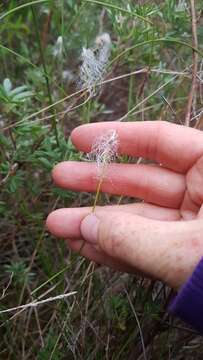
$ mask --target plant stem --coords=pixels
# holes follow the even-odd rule
[[[92,213],[94,213],[99,197],[102,183],[103,179],[103,177],[102,175],[97,185],[96,193],[92,209]]]
[[[31,1],[27,3],[23,4],[21,4],[21,5],[9,10],[10,11],[8,11],[4,13],[0,16],[0,20],[1,20],[13,13],[22,9],[26,7],[28,7],[32,5],[40,4],[43,3],[51,1],[49,0],[34,0],[36,1]]]
[[[188,100],[187,108],[185,118],[185,124],[186,126],[190,126],[190,121],[193,108],[193,104],[196,94],[197,81],[198,63],[198,54],[197,52],[193,50],[193,55],[192,74],[192,81],[191,88],[189,93]],[[197,23],[195,6],[195,2],[194,0],[190,0],[191,7],[192,23],[192,46],[197,49],[198,47],[197,28]]]
[[[109,68],[113,63],[118,61],[118,60],[129,52],[130,52],[135,49],[142,46],[154,43],[160,43],[164,42],[173,43],[178,45],[185,46],[191,49],[192,49],[192,51],[196,52],[202,57],[203,57],[203,53],[200,50],[189,43],[184,42],[184,41],[172,38],[162,37],[164,38],[152,39],[137,43],[134,45],[126,49],[112,59],[111,63],[110,61],[107,68]]]
[[[46,82],[48,96],[50,105],[54,104],[53,103],[52,98],[51,91],[48,74],[45,61],[44,55],[41,42],[39,30],[39,27],[35,10],[33,6],[31,6],[35,28],[36,32],[36,36],[39,48],[41,60],[44,72],[44,74]],[[54,130],[56,142],[59,147],[59,140],[57,127],[56,116],[54,116],[52,120],[52,129]],[[52,111],[55,113],[55,110]]]
[[[95,0],[83,0],[84,2],[88,2],[93,4],[100,5],[104,7],[105,5],[108,8],[110,8],[121,12],[129,15],[133,17],[136,17],[141,20],[151,25],[153,25],[152,21],[140,15],[135,12],[133,12],[127,9],[119,7],[119,6],[112,4],[101,1]]]

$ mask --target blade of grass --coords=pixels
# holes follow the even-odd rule
[[[146,350],[144,340],[143,334],[140,323],[139,319],[136,313],[133,305],[129,295],[126,289],[125,288],[125,292],[129,303],[132,311],[134,315],[135,319],[137,323],[138,328],[140,335],[141,342],[143,351],[143,356],[144,360],[147,360]]]
[[[0,16],[0,21],[4,19],[6,17],[14,13],[15,12],[20,10],[26,7],[30,7],[29,6],[38,4],[48,2],[51,0],[34,0],[36,1],[32,1],[18,6],[8,11]]]
[[[113,9],[129,15],[133,17],[135,17],[151,25],[153,25],[152,21],[143,17],[144,16],[139,15],[135,12],[131,12],[130,10],[124,9],[116,5],[110,4],[105,2],[94,0],[81,0],[85,2],[94,4],[99,5]]]
[[[35,10],[33,6],[31,6],[32,13],[33,17],[36,34],[36,38],[38,45],[40,53],[42,64],[44,71],[45,78],[46,82],[47,90],[48,95],[50,104],[51,105],[53,104],[50,84],[47,70],[46,65],[44,54],[42,47],[39,30],[39,26]],[[59,147],[59,139],[57,127],[56,117],[55,115],[52,119],[52,127],[54,131],[55,135],[56,142]],[[54,110],[53,110],[54,112],[56,111]]]
[[[122,121],[128,117],[128,116],[133,115],[133,114],[135,110],[136,109],[151,98],[152,97],[155,95],[161,90],[169,84],[178,77],[176,76],[178,75],[175,76],[171,79],[167,81],[167,82],[163,84],[157,89],[148,96],[146,97],[136,105],[129,111],[123,116],[116,121]]]
[[[20,59],[27,64],[38,70],[42,75],[43,76],[45,76],[44,70],[43,72],[37,65],[36,65],[28,59],[22,55],[11,49],[1,44],[0,45],[0,49],[1,49],[11,54]],[[56,84],[56,87],[60,90],[65,94],[65,92],[62,87],[61,87]],[[47,75],[49,74],[45,75],[50,79],[49,75]]]
[[[30,65],[36,69],[38,69],[38,67],[28,59],[23,56],[22,55],[7,47],[1,44],[0,45],[0,49],[4,50],[11,53],[13,55],[17,57],[22,60],[29,65]]]
[[[57,101],[51,105],[47,106],[36,112],[19,121],[1,129],[3,131],[5,131],[9,129],[9,128],[16,127],[31,120],[33,118],[49,110],[67,100],[69,100],[74,97],[80,94],[79,98],[86,94],[85,93],[86,89],[82,89],[63,98]],[[148,72],[148,69],[144,68],[143,69],[137,70],[133,72],[124,74],[116,77],[105,80],[97,84],[95,84],[95,86],[99,86],[107,84],[111,82],[119,80],[139,74],[143,73]],[[189,74],[186,72],[179,72],[163,70],[155,69],[150,69],[150,72],[153,72],[163,74],[182,76],[189,77]],[[35,121],[44,121],[52,118],[55,115],[49,115],[40,119],[36,119]],[[80,104],[76,107],[72,108],[71,106],[70,112],[74,110],[80,106],[85,105],[86,101],[81,104]],[[57,113],[58,116],[62,115],[68,112],[70,110],[69,109],[62,112]]]
[[[192,45],[181,40],[170,38],[160,38],[156,39],[152,39],[142,42],[136,44],[126,49],[119,54],[109,63],[108,67],[110,66],[119,59],[126,54],[131,51],[141,46],[147,45],[147,44],[164,42],[175,43],[175,44],[185,46],[189,48],[193,51],[197,52],[201,57],[203,57],[203,53]]]

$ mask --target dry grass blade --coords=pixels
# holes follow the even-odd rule
[[[40,305],[55,301],[62,300],[66,299],[66,298],[76,294],[77,292],[75,291],[73,292],[72,292],[65,294],[58,295],[53,297],[49,297],[49,298],[38,301],[34,301],[27,304],[22,305],[11,308],[5,310],[1,310],[0,313],[1,314],[15,311],[20,310],[25,310],[29,308],[34,308]]]
[[[192,83],[190,91],[188,98],[188,102],[187,107],[185,119],[185,125],[188,126],[190,125],[193,102],[196,95],[197,82],[198,62],[198,54],[197,52],[193,50],[193,56],[192,75]],[[197,29],[197,23],[195,6],[195,2],[194,0],[190,0],[191,7],[192,23],[192,44],[194,48],[198,49]]]

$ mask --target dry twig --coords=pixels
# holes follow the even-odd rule
[[[193,56],[192,75],[192,83],[190,91],[188,98],[187,111],[186,109],[185,124],[187,126],[189,126],[191,117],[193,103],[196,89],[197,85],[197,81],[198,63],[198,54],[197,52],[193,50]],[[191,7],[192,25],[192,46],[196,48],[197,49],[198,48],[197,29],[197,23],[195,7],[195,0],[190,0]]]

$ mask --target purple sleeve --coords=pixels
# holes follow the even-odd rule
[[[182,287],[175,298],[172,302],[169,307],[169,313],[170,313],[178,317],[182,320],[190,325],[200,333],[203,334],[203,257],[191,276],[188,280]]]

